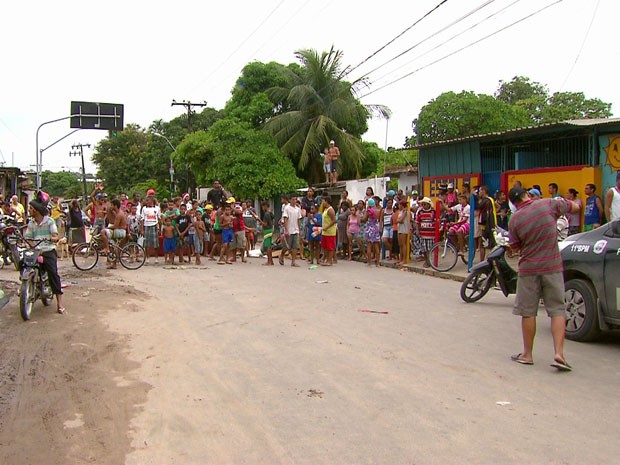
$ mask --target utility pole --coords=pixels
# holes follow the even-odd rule
[[[89,144],[82,144],[80,143],[72,145],[72,150],[69,155],[72,156],[80,156],[82,165],[83,184],[83,188],[84,194],[83,200],[85,203],[88,195],[87,190],[87,186],[85,172],[85,167],[83,149],[85,147],[89,148],[92,146]]]
[[[171,105],[172,106],[182,106],[186,107],[187,111],[188,121],[188,132],[191,133],[192,131],[191,121],[192,109],[194,107],[204,107],[208,105],[206,101],[199,103],[195,103],[188,101],[183,100],[182,102],[178,102],[173,99]]]

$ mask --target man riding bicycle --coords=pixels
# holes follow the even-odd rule
[[[110,250],[109,244],[111,239],[117,239],[120,246],[125,242],[127,234],[127,216],[121,208],[121,201],[118,199],[114,199],[111,203],[112,212],[115,216],[114,223],[109,225],[103,230],[101,235],[105,254],[109,254]],[[109,265],[109,268],[115,268],[118,260],[118,254],[115,254],[115,258],[112,264]]]

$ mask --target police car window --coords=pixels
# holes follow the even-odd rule
[[[616,221],[612,223],[610,228],[604,235],[608,237],[619,238],[620,238],[620,220],[616,220]]]

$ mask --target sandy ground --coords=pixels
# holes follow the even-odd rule
[[[15,298],[0,313],[0,464],[463,464],[578,464],[615,463],[620,453],[617,429],[620,339],[615,335],[598,344],[567,343],[567,359],[576,367],[573,373],[561,374],[549,367],[552,354],[547,318],[540,317],[535,366],[524,367],[508,360],[520,347],[518,320],[510,314],[512,301],[495,291],[477,304],[466,305],[458,299],[459,282],[345,262],[331,268],[262,267],[256,258],[248,264],[171,267],[146,266],[139,270],[78,272],[66,261],[61,264],[68,314],[62,316],[38,303],[31,321],[22,323]],[[5,268],[0,273],[4,289],[15,289],[16,272]]]

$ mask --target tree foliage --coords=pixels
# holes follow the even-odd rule
[[[216,179],[235,195],[242,198],[271,198],[282,193],[289,192],[304,185],[304,181],[296,177],[295,170],[290,161],[281,154],[273,138],[264,132],[252,128],[250,124],[233,118],[227,118],[217,122],[207,131],[200,131],[190,135],[180,144],[177,151],[180,161],[187,164],[194,173],[198,182],[204,185],[209,185]]]
[[[76,174],[71,172],[66,171],[54,172],[46,170],[41,173],[41,188],[51,196],[56,195],[65,198],[71,198],[76,196],[76,193],[80,195],[82,185]]]
[[[407,140],[406,146],[412,146],[416,144],[450,139],[529,126],[573,119],[604,118],[611,116],[611,105],[596,98],[588,100],[582,92],[557,92],[550,94],[547,86],[523,76],[515,76],[510,82],[500,81],[494,96],[464,91],[458,94],[451,92],[444,93],[423,107],[417,119],[413,120],[414,136]]]
[[[132,186],[142,180],[152,178],[153,174],[163,170],[167,170],[167,163],[148,149],[148,138],[146,132],[137,125],[128,125],[123,131],[118,133],[117,137],[106,138],[100,141],[92,157],[93,162],[99,166],[98,177],[105,182],[107,188],[113,192],[127,191]]]
[[[367,120],[371,113],[354,97],[352,84],[344,80],[344,71],[342,67],[342,52],[332,49],[328,52],[319,53],[314,50],[300,50],[295,53],[302,64],[302,75],[289,73],[287,85],[274,87],[268,90],[268,94],[273,101],[282,101],[285,110],[268,121],[265,126],[266,130],[275,137],[282,152],[292,160],[300,173],[310,182],[320,181],[322,177],[322,163],[320,154],[333,138],[341,151],[341,172],[357,177],[361,170],[364,155],[360,142],[360,137],[367,129]]]
[[[413,121],[415,135],[419,144],[430,142],[453,139],[529,125],[529,119],[525,110],[518,106],[507,104],[488,95],[464,91],[458,94],[451,92],[444,93],[423,107],[418,118]],[[408,145],[413,145],[411,140]]]
[[[513,105],[521,107],[528,112],[532,124],[539,124],[550,123],[572,119],[606,118],[611,116],[611,104],[605,103],[598,98],[587,99],[582,92],[556,92],[551,94],[546,86],[536,82],[532,82],[528,77],[516,76],[509,82],[501,81],[495,95],[498,100]]]

